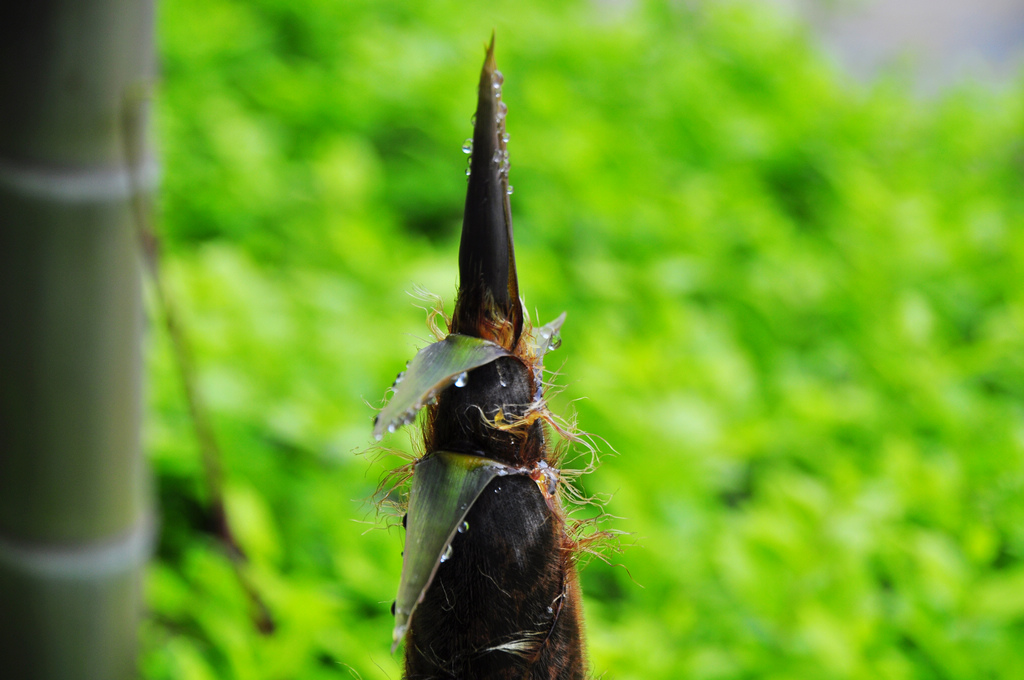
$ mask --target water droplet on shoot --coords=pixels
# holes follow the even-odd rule
[[[549,472],[545,474],[546,483],[547,481],[546,488],[547,496],[554,496],[557,490],[558,482],[558,478],[557,473]]]
[[[497,109],[497,121],[501,122],[507,115],[508,106],[503,102],[499,102]]]
[[[390,433],[394,433],[397,429],[396,424],[395,422],[390,422],[387,427],[387,431]]]
[[[457,530],[459,534],[463,534],[467,532],[469,528],[469,524],[468,521],[463,521],[459,526]]]
[[[471,168],[468,168],[468,166],[465,172],[467,179],[471,174]]]
[[[464,371],[457,377],[454,383],[456,387],[462,388],[467,384],[468,380],[468,372]]]
[[[504,78],[503,73],[499,70],[494,70],[494,82],[497,87],[503,84]]]
[[[473,149],[473,142],[472,138],[467,138],[462,146],[462,151],[467,154],[471,154]]]
[[[548,342],[547,350],[552,351],[557,350],[561,346],[562,342],[561,338],[559,334],[555,333],[551,337]]]
[[[506,143],[507,144],[510,138],[510,134],[508,132],[504,132],[502,136],[502,141]]]
[[[549,606],[547,608],[547,613],[549,614],[553,614],[554,612],[554,611],[553,607]]]
[[[508,195],[512,195],[514,191],[514,187],[511,185],[509,185],[507,189],[507,193]]]
[[[453,547],[449,544],[440,558],[440,562],[443,563],[447,561],[452,558],[453,552]]]

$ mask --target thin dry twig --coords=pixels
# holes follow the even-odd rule
[[[122,110],[122,142],[132,211],[141,254],[173,352],[189,413],[199,447],[209,498],[209,510],[213,517],[216,537],[226,550],[238,580],[250,601],[254,625],[261,633],[270,634],[275,630],[275,624],[268,607],[245,570],[247,557],[233,534],[224,499],[222,456],[209,413],[197,384],[194,356],[174,301],[167,289],[160,272],[160,241],[150,221],[152,206],[151,195],[139,187],[138,174],[143,161],[144,135],[142,109],[149,99],[148,88],[140,87],[125,94]]]

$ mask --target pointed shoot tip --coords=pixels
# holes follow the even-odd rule
[[[503,78],[497,69],[494,54],[494,32],[480,76],[467,194],[459,256],[460,283],[459,295],[452,331],[496,340],[509,349],[514,348],[521,332],[523,316],[519,297],[515,263],[508,181],[509,159],[506,145],[505,122],[507,107],[501,100],[501,87]],[[495,327],[509,327],[511,331],[502,331],[500,338],[491,331]]]

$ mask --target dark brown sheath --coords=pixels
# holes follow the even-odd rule
[[[481,74],[473,140],[473,149],[459,257],[460,286],[449,333],[490,341],[486,347],[502,355],[461,374],[457,380],[442,381],[428,396],[437,400],[425,409],[425,457],[460,455],[497,472],[471,504],[458,532],[453,532],[430,580],[395,637],[405,642],[405,677],[411,680],[454,678],[465,680],[581,679],[585,673],[579,587],[574,564],[575,543],[568,531],[557,488],[557,471],[548,467],[550,449],[542,422],[547,412],[542,393],[538,334],[525,320],[518,292],[509,201],[504,105],[501,100],[501,74],[496,70],[492,39]],[[416,505],[411,505],[406,550],[410,551]],[[412,421],[408,411],[398,424]],[[409,373],[419,370],[415,359]]]

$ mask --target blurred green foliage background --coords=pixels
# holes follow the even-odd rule
[[[164,0],[158,21],[162,70],[157,121],[165,171],[159,221],[165,244],[164,273],[196,347],[200,382],[224,450],[229,513],[250,560],[246,571],[275,616],[275,634],[260,635],[229,561],[211,535],[201,463],[166,336],[152,325],[147,443],[156,472],[164,531],[148,577],[142,675],[155,679],[399,678],[400,658],[389,655],[391,601],[398,585],[402,531],[381,529],[369,499],[397,456],[356,456],[371,447],[371,417],[395,375],[429,336],[411,291],[418,285],[453,302],[464,187],[464,154],[484,43],[496,27],[498,63],[505,76],[520,287],[534,318],[542,323],[567,310],[562,349],[549,359],[566,387],[551,404],[618,450],[582,481],[587,493],[604,493],[627,550],[581,572],[592,672],[606,678],[1012,678],[1024,667],[1024,436],[1024,82],[998,88],[965,85],[921,98],[897,75],[866,86],[849,80],[812,49],[806,28],[759,5],[709,2],[395,2],[304,0]],[[386,446],[415,452],[408,433],[384,441]]]

